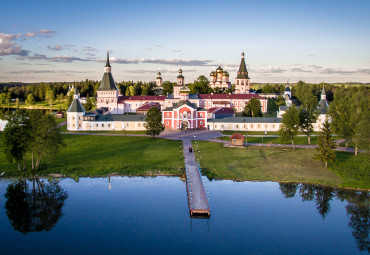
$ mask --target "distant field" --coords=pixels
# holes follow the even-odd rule
[[[241,180],[270,181],[295,182],[301,182],[319,184],[340,187],[345,187],[370,189],[369,165],[368,157],[364,153],[356,160],[354,155],[339,153],[337,162],[329,167],[335,170],[325,169],[321,163],[312,159],[315,152],[313,149],[298,149],[295,151],[290,150],[286,151],[280,148],[253,147],[243,148],[225,148],[220,144],[213,143],[209,142],[197,141],[194,147],[199,146],[200,153],[196,153],[204,172],[209,178]],[[351,166],[354,170],[350,173],[346,172]],[[348,160],[352,160],[352,164],[347,164]]]

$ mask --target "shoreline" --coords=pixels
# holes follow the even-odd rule
[[[223,179],[219,179],[215,178],[212,180],[208,179],[209,182],[216,181],[222,181],[245,182],[269,182],[289,184],[300,184],[317,185],[317,186],[330,188],[357,191],[363,191],[370,192],[370,189],[355,188],[349,187],[344,187],[328,185],[316,183],[309,182],[289,181],[285,181],[263,180],[245,180],[227,179],[229,178]],[[77,176],[77,178],[98,178],[121,177],[154,177],[152,178],[159,177],[177,177],[181,180],[185,175],[171,174],[164,174],[142,175],[127,175],[123,174],[123,175],[116,173],[112,173],[106,175],[84,176]],[[23,178],[30,179],[37,178],[46,179],[50,178],[55,179],[71,179],[75,180],[75,178],[71,176],[60,174],[54,173],[56,174],[50,174],[43,176],[44,175],[28,177],[20,176],[4,177],[0,177],[0,180],[10,180]],[[202,175],[207,177],[206,175]]]

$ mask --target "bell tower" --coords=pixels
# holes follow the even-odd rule
[[[250,90],[250,80],[246,66],[244,57],[245,57],[244,51],[241,55],[241,61],[238,73],[237,73],[235,89],[235,93],[238,94],[249,94]]]

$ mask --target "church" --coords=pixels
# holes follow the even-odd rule
[[[268,99],[255,94],[249,94],[249,77],[245,62],[243,52],[239,70],[236,80],[236,89],[235,93],[218,94],[190,94],[190,90],[185,84],[185,78],[180,68],[177,78],[177,82],[173,89],[173,94],[166,95],[146,96],[120,96],[119,91],[113,77],[108,52],[102,80],[97,92],[97,110],[86,112],[81,104],[77,88],[75,90],[74,98],[67,112],[67,129],[76,131],[109,130],[145,130],[145,112],[153,106],[157,107],[161,110],[163,123],[166,129],[176,130],[185,129],[217,129],[214,123],[219,121],[223,118],[233,118],[236,122],[240,121],[234,114],[242,111],[252,97],[260,100],[262,113],[266,113]],[[216,71],[211,73],[211,78],[210,87],[231,88],[231,84],[229,81],[229,74],[220,67]],[[159,88],[162,84],[161,73],[157,73],[156,84]],[[261,118],[267,121],[270,118]],[[212,120],[213,126],[209,121]],[[243,117],[244,120],[249,118]]]

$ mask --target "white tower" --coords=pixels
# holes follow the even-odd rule
[[[77,88],[76,86],[74,94],[74,98],[68,110],[67,111],[67,130],[71,130],[75,131],[79,130],[83,130],[83,117],[85,113],[85,110],[82,105],[79,99],[80,99]]]
[[[235,93],[238,94],[249,94],[250,92],[250,80],[246,66],[244,57],[245,57],[244,51],[241,55],[241,61],[238,73],[237,74],[235,89]]]
[[[119,112],[118,107],[118,90],[116,86],[115,82],[111,73],[111,67],[109,61],[109,50],[107,53],[107,59],[106,64],[104,69],[105,71],[100,85],[97,91],[97,107],[99,108],[104,107],[108,108],[108,110],[111,114],[115,114],[122,113],[124,112]]]

